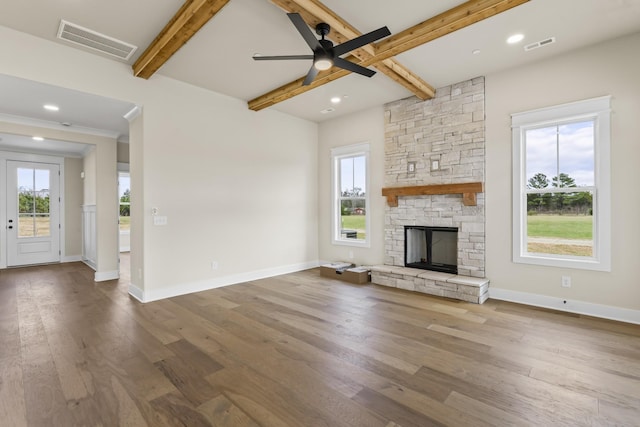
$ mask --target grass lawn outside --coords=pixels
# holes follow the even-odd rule
[[[41,216],[35,217],[35,222],[33,217],[26,215],[20,214],[18,222],[19,237],[42,237],[50,235],[50,218],[47,216]]]
[[[346,216],[341,216],[342,229],[353,230],[357,231],[357,239],[365,240],[366,236],[366,215],[348,215]]]
[[[593,216],[581,215],[532,215],[527,217],[527,235],[530,237],[552,237],[562,239],[573,239],[588,240],[592,239],[593,223]]]
[[[131,222],[130,216],[120,216],[119,219],[119,227],[120,231],[130,231],[130,220]]]
[[[535,253],[563,255],[582,256],[593,257],[593,216],[581,215],[533,215],[527,217],[527,235],[529,239],[527,246],[528,252]]]

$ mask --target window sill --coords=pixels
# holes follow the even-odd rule
[[[333,245],[344,246],[359,247],[366,248],[370,248],[370,242],[368,241],[360,241],[353,239],[334,239],[332,242]]]
[[[593,258],[587,258],[583,259],[577,258],[573,259],[569,258],[558,258],[541,254],[527,254],[529,255],[514,256],[513,261],[514,263],[564,268],[610,272],[611,270],[610,263]]]

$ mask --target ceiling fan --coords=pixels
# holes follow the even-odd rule
[[[313,55],[302,55],[268,56],[257,54],[253,56],[253,60],[305,60],[312,59],[313,63],[302,85],[310,85],[320,71],[327,70],[334,66],[348,70],[371,78],[376,72],[344,59],[339,56],[385,37],[391,34],[389,30],[386,26],[335,46],[330,40],[324,38],[330,33],[330,26],[325,23],[319,23],[316,27],[316,33],[321,36],[320,40],[317,39],[302,18],[300,14],[296,13],[287,13],[288,16],[296,28],[313,52]]]

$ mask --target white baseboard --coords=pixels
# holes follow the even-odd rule
[[[114,280],[119,278],[119,273],[118,269],[113,271],[95,272],[94,277],[94,281],[98,282],[103,281]]]
[[[144,292],[137,287],[132,291],[137,293],[133,294],[130,286],[130,295],[144,303],[173,297],[217,288],[250,281],[257,280],[314,268],[320,265],[319,261],[310,262],[278,267],[237,274],[228,276],[175,285],[171,287]]]
[[[132,296],[137,300],[141,302],[144,302],[144,293],[141,289],[136,286],[132,284],[130,284],[129,289],[129,294]]]
[[[61,262],[63,263],[80,262],[82,261],[82,256],[80,255],[75,255],[73,256],[65,256],[61,258]]]
[[[568,312],[630,323],[636,324],[640,324],[640,311],[636,310],[604,305],[574,300],[560,298],[543,295],[490,287],[489,292],[489,298],[499,300],[514,302],[534,306],[553,309]]]

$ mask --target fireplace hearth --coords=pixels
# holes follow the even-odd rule
[[[404,226],[405,240],[405,266],[409,267],[454,274],[458,273],[457,263],[458,255],[458,250],[457,246],[458,238],[458,228],[453,227]]]

